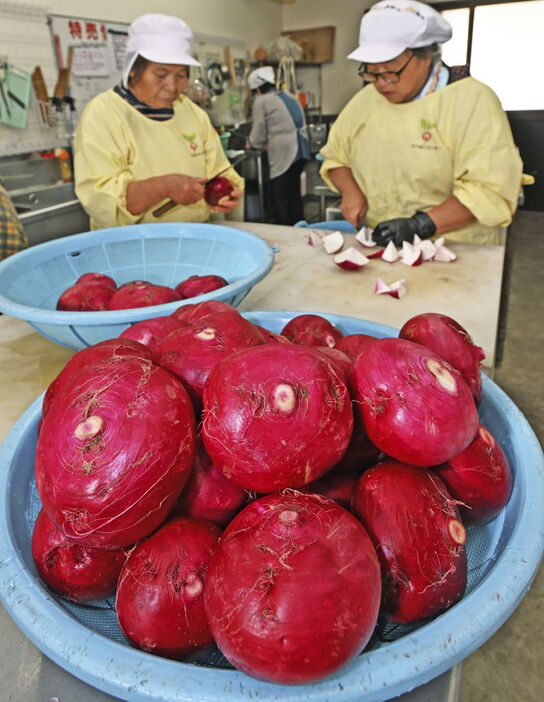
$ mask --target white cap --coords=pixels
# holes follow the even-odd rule
[[[448,41],[452,35],[451,25],[434,9],[428,5],[414,0],[381,0],[363,15],[360,26],[359,47],[346,58],[366,63],[380,63],[392,60],[409,48],[418,48]]]
[[[250,90],[254,90],[266,83],[269,83],[275,86],[275,76],[273,66],[264,66],[256,69],[251,72],[248,77],[248,83]]]
[[[140,16],[129,26],[123,73],[123,85],[127,88],[130,70],[139,54],[150,61],[158,63],[200,66],[201,65],[192,55],[192,47],[193,35],[191,29],[184,21],[177,17],[156,13],[151,13]]]

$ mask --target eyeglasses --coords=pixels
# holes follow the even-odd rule
[[[413,53],[401,69],[397,71],[370,72],[366,70],[366,64],[361,64],[358,73],[365,81],[375,83],[380,78],[389,83],[398,83],[400,79],[400,76],[415,55]]]

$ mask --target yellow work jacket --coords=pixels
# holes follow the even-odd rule
[[[498,227],[509,225],[516,208],[521,187],[522,163],[513,139],[507,118],[495,93],[487,86],[469,76],[414,101],[403,104],[393,104],[380,94],[373,85],[368,85],[358,92],[341,112],[331,128],[328,140],[321,153],[324,158],[320,173],[329,186],[335,189],[328,176],[330,169],[348,166],[368,201],[367,224],[372,227],[383,221],[399,217],[409,217],[419,210],[428,210],[454,195],[477,219],[472,224],[446,234],[447,241],[483,244],[498,244]]]
[[[170,222],[174,221],[204,222],[210,218],[210,210],[203,199],[191,205],[179,205],[157,219],[151,213],[162,203],[157,203],[139,215],[132,215],[126,208],[126,189],[130,182],[171,173],[181,173],[189,176],[210,178],[229,165],[219,138],[206,113],[186,96],[180,96],[173,104],[174,116],[166,121],[153,120],[142,114],[111,89],[94,98],[85,108],[76,131],[74,143],[74,173],[76,194],[91,220],[91,229],[104,228],[146,222]],[[243,180],[233,168],[223,174],[239,188],[243,190]]]

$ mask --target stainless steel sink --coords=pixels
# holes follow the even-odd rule
[[[10,197],[18,213],[26,237],[30,246],[49,240],[89,230],[89,218],[81,206],[75,194],[73,184],[65,182],[33,188],[29,187],[10,192]]]

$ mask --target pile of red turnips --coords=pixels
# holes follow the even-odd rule
[[[174,288],[141,280],[130,281],[118,286],[110,276],[95,272],[88,272],[79,277],[75,284],[66,289],[60,296],[57,302],[57,309],[64,311],[103,311],[128,309],[145,307],[179,301],[207,293],[228,285],[227,281],[222,277],[214,274],[202,275],[193,275],[182,281]]]
[[[65,598],[81,603],[114,596],[118,622],[128,641],[138,649],[178,660],[216,645],[236,668],[261,680],[287,684],[310,683],[337,671],[367,647],[379,620],[412,625],[438,615],[461,599],[467,584],[466,525],[489,522],[505,507],[512,489],[512,475],[506,456],[488,429],[479,423],[477,408],[481,395],[480,364],[484,355],[457,321],[440,314],[421,314],[407,321],[397,338],[378,339],[364,334],[346,335],[321,315],[305,314],[291,318],[280,334],[252,324],[227,303],[212,301],[179,307],[172,315],[137,323],[120,336],[75,353],[45,394],[36,455],[36,484],[43,508],[34,527],[32,550],[38,571],[50,588]]]

